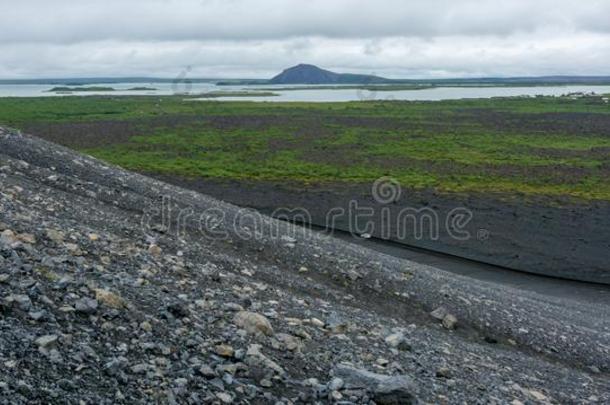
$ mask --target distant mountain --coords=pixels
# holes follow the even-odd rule
[[[307,64],[300,64],[293,67],[286,69],[281,73],[270,80],[269,84],[363,84],[386,83],[391,82],[391,80],[372,75],[346,74],[338,73],[323,69],[313,65]]]

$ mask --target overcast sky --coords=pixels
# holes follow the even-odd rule
[[[210,0],[0,0],[0,78],[123,76],[151,76],[176,77],[190,67],[189,77],[270,77],[286,67],[303,62],[342,72],[372,73],[397,78],[551,75],[559,74],[610,75],[610,0],[505,0],[501,1],[463,0]]]

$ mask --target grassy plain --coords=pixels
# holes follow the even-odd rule
[[[381,176],[392,176],[409,188],[433,188],[442,192],[485,192],[518,193],[610,200],[610,106],[600,98],[566,99],[553,97],[467,100],[432,102],[373,101],[342,103],[266,103],[187,100],[183,97],[109,97],[88,96],[84,97],[23,98],[0,98],[0,125],[8,125],[75,148],[131,170],[183,176],[312,183],[369,182]]]
[[[270,91],[211,91],[213,92],[203,93],[197,96],[199,98],[210,98],[233,97],[269,97],[278,96],[278,94]]]

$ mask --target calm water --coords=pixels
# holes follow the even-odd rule
[[[594,92],[600,94],[610,94],[610,86],[571,85],[567,86],[518,87],[442,87],[420,90],[382,91],[373,92],[364,90],[347,89],[335,90],[318,89],[291,91],[273,91],[279,96],[269,97],[226,97],[209,99],[204,97],[201,101],[218,100],[262,101],[271,102],[333,102],[367,100],[414,100],[429,101],[471,98],[482,98],[543,95],[556,96],[574,92]],[[108,92],[86,92],[74,93],[70,95],[170,95],[187,91],[195,95],[213,91],[255,91],[256,86],[249,87],[239,86],[217,86],[213,83],[194,83],[187,87],[183,84],[161,83],[119,83],[105,84],[88,84],[86,87],[96,86],[111,87],[116,91]],[[0,97],[56,97],[67,95],[47,92],[55,85],[0,85]],[[129,91],[135,87],[153,87],[156,91]],[[260,86],[271,89],[273,85]],[[278,88],[287,86],[277,85]]]

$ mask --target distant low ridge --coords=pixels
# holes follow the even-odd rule
[[[313,65],[307,64],[300,64],[287,69],[271,79],[268,83],[275,84],[361,84],[384,83],[390,82],[391,80],[372,75],[348,74],[338,73],[323,69]]]

